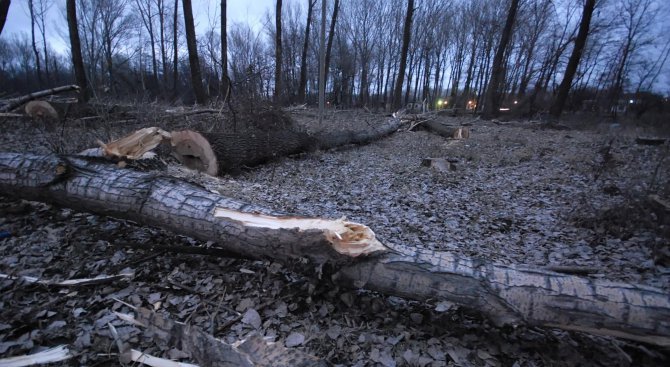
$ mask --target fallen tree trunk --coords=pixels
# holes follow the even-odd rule
[[[32,100],[55,94],[73,90],[79,90],[79,87],[76,85],[68,85],[45,90],[32,93],[19,97],[11,99],[6,100],[4,105],[0,107],[0,112],[9,112],[14,109]]]
[[[531,324],[619,337],[670,347],[670,296],[659,289],[600,280],[520,267],[499,265],[457,256],[449,253],[414,249],[404,247],[388,248],[379,242],[372,231],[364,225],[337,220],[306,219],[286,216],[263,208],[221,196],[183,181],[150,173],[119,169],[101,162],[78,157],[45,156],[13,153],[0,153],[0,193],[35,200],[49,202],[89,212],[133,220],[143,224],[157,226],[199,239],[215,241],[227,250],[247,257],[290,262],[293,269],[310,272],[328,262],[335,270],[332,280],[353,287],[361,287],[387,294],[420,300],[445,300],[482,312],[498,324]]]
[[[316,133],[314,136],[318,148],[323,149],[330,149],[349,144],[365,144],[381,138],[394,132],[399,129],[403,122],[401,118],[391,118],[378,125],[370,125],[369,129],[356,131],[340,131]]]

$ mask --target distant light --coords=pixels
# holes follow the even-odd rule
[[[516,104],[519,102],[515,100],[513,103]]]
[[[501,108],[498,110],[503,111],[508,111],[511,109],[509,108]]]
[[[633,104],[634,102],[633,98],[632,100],[631,98],[629,101],[629,104]]]
[[[438,100],[438,105],[442,105],[444,102],[442,100]]]

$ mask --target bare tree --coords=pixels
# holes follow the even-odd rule
[[[588,35],[592,16],[595,6],[596,0],[585,0],[582,17],[572,53],[565,71],[563,79],[559,87],[558,93],[550,109],[550,115],[556,118],[560,117],[562,111],[569,92],[571,88],[573,79],[577,70]]]
[[[37,20],[37,16],[36,14],[33,0],[28,0],[28,4],[30,16],[31,28],[31,39],[32,43],[31,43],[35,58],[36,73],[40,86],[43,86],[42,72],[41,67],[41,60],[36,44],[35,31],[35,27]]]
[[[301,57],[300,80],[298,90],[298,97],[299,101],[304,102],[305,100],[307,80],[307,54],[309,42],[310,33],[310,29],[312,21],[312,17],[314,6],[317,0],[308,0],[308,6],[307,19],[305,29],[305,34]]]
[[[281,22],[282,18],[282,0],[276,0],[275,25],[275,71],[274,75],[275,79],[275,87],[273,95],[273,99],[276,104],[280,102],[281,89],[282,83],[281,84],[282,74],[282,26]]]
[[[226,99],[229,92],[229,84],[230,80],[228,70],[228,57],[227,34],[227,0],[221,0],[220,10],[221,12],[221,33],[221,65],[222,72],[221,85],[221,91]]]
[[[201,73],[196,40],[194,23],[192,11],[191,0],[182,0],[184,15],[184,23],[185,27],[191,74],[191,78],[195,96],[198,104],[205,104],[207,101],[207,96],[204,89]]]
[[[403,33],[403,40],[400,63],[394,93],[394,106],[397,110],[401,106],[402,90],[407,59],[408,50],[411,36],[412,20],[414,9],[414,0],[408,0],[407,10]]]
[[[143,24],[149,35],[150,41],[150,46],[153,76],[154,82],[157,86],[158,82],[158,63],[156,54],[155,43],[154,20],[154,16],[152,2],[144,0],[135,0],[136,8],[138,11]]]
[[[178,27],[179,23],[178,19],[178,13],[179,5],[178,7],[179,0],[175,0],[174,4],[173,23],[173,76],[172,74],[173,80],[172,86],[173,88],[173,97],[177,98],[176,97],[177,92],[178,76]]]
[[[0,34],[1,34],[5,24],[11,0],[0,0]]]
[[[324,85],[327,84],[327,80],[328,78],[330,61],[331,57],[331,53],[335,31],[336,24],[340,5],[340,0],[335,0],[334,4],[333,13],[331,19],[326,50],[324,66],[325,73],[323,83],[324,81]]]
[[[72,61],[75,71],[75,75],[77,83],[80,88],[79,98],[80,102],[87,102],[89,97],[87,80],[84,67],[80,41],[78,30],[76,0],[67,0],[66,7],[68,26],[71,50]]]
[[[502,32],[500,41],[494,57],[492,71],[485,98],[485,103],[482,115],[485,118],[491,118],[498,115],[500,92],[499,88],[504,78],[505,68],[503,64],[503,58],[511,37],[516,15],[519,5],[519,0],[512,0],[507,15],[506,23]]]

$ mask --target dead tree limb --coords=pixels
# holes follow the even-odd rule
[[[625,338],[670,347],[670,295],[658,289],[521,267],[500,265],[458,256],[450,253],[422,250],[399,246],[392,249],[381,244],[372,231],[364,225],[338,220],[296,218],[215,194],[195,185],[170,177],[117,168],[111,165],[82,158],[12,153],[0,153],[0,194],[53,203],[75,209],[132,220],[143,224],[161,227],[199,239],[216,241],[225,249],[247,257],[290,262],[295,269],[309,273],[327,263],[334,269],[333,280],[345,285],[370,289],[386,294],[421,300],[445,300],[478,310],[499,324],[530,324]]]
[[[68,86],[63,86],[31,93],[23,96],[11,99],[5,100],[3,106],[0,106],[0,112],[9,112],[18,107],[32,100],[43,97],[64,92],[75,90],[80,90],[79,86],[75,85],[66,85]]]

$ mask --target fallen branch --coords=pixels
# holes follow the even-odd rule
[[[42,280],[36,277],[24,276],[13,276],[5,274],[0,274],[0,279],[17,280],[21,280],[27,283],[34,283],[48,286],[65,287],[71,287],[91,285],[96,285],[125,280],[134,276],[132,273],[125,273],[109,276],[101,276],[94,278],[89,278],[73,279],[62,281],[56,281]]]
[[[162,227],[197,239],[214,241],[227,250],[251,258],[269,259],[291,264],[294,269],[308,274],[328,263],[334,271],[333,280],[341,284],[419,300],[444,300],[480,311],[498,324],[530,324],[625,338],[670,347],[670,296],[659,289],[562,274],[536,269],[501,265],[463,257],[445,252],[422,250],[401,246],[390,248],[380,243],[369,228],[361,224],[320,219],[313,220],[288,216],[216,194],[178,179],[125,169],[84,158],[10,153],[0,153],[0,193],[30,200],[39,200],[94,213],[132,220],[142,224]]]
[[[64,344],[44,351],[28,355],[18,356],[0,359],[0,366],[5,367],[18,367],[31,366],[41,364],[53,363],[66,360],[72,358],[72,355]]]
[[[182,351],[188,354],[202,366],[291,366],[326,366],[325,362],[300,350],[286,348],[276,343],[269,342],[257,334],[232,344],[227,344],[194,326],[177,323],[169,319],[143,308],[138,308],[134,317],[126,314],[116,313],[119,318],[127,322],[147,328],[154,337],[174,346],[178,345]],[[132,354],[125,358],[132,358]]]
[[[0,112],[8,112],[32,100],[59,93],[81,89],[76,85],[66,85],[68,86],[63,86],[31,93],[23,96],[11,99],[5,100],[5,105],[0,107]]]

